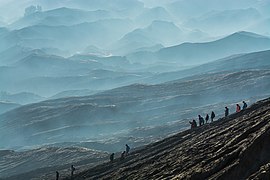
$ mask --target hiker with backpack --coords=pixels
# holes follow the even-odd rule
[[[241,108],[239,104],[236,104],[236,112],[240,112],[241,110]]]
[[[191,129],[198,127],[197,126],[197,124],[195,120],[193,118],[193,121],[189,121],[189,122],[191,125]]]
[[[200,126],[204,125],[204,119],[205,118],[201,117],[201,115],[198,115],[199,119],[199,124]]]
[[[243,103],[243,109],[242,107],[243,110],[247,108],[247,104],[244,100]]]

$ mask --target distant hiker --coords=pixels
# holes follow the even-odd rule
[[[59,173],[60,172],[56,171],[56,180],[59,180]]]
[[[189,121],[189,122],[191,125],[191,129],[198,127],[197,126],[197,124],[195,120],[193,118],[193,121]]]
[[[236,104],[236,112],[240,112],[241,110],[241,108],[239,104]]]
[[[227,107],[225,107],[225,116],[226,118],[229,114],[229,108]]]
[[[247,108],[247,104],[244,100],[243,103],[243,109],[242,107],[243,110]]]
[[[126,143],[126,155],[128,155],[130,150],[130,148]]]
[[[195,128],[197,127],[197,123],[196,120],[193,119],[193,123]]]
[[[113,162],[114,158],[114,154],[113,152],[110,156],[110,162]]]
[[[119,159],[123,160],[125,157],[126,151],[123,151],[121,154],[121,158]]]
[[[75,169],[76,170],[74,166],[72,164],[71,166],[71,177],[73,177],[74,173]]]
[[[211,121],[212,123],[215,117],[215,114],[212,110],[211,115]]]
[[[207,113],[205,119],[206,120],[206,124],[207,124],[209,119],[209,115]]]
[[[204,125],[204,119],[205,118],[201,117],[201,115],[198,115],[199,119],[199,124],[200,126]]]

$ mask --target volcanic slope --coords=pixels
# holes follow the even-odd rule
[[[117,159],[112,163],[106,163],[98,166],[76,175],[75,179],[79,180],[82,179],[239,179],[270,179],[270,153],[270,97],[254,104],[247,109],[237,113],[232,114],[226,118],[222,118],[215,122],[195,129],[185,131],[163,140],[146,146],[142,149],[131,152],[124,160]]]

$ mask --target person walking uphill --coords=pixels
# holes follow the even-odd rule
[[[126,143],[126,155],[128,155],[130,150],[130,148]]]
[[[75,169],[76,170],[74,166],[72,164],[71,166],[71,177],[73,177],[74,173]]]
[[[113,152],[110,156],[110,162],[113,162],[114,158],[114,154]]]
[[[211,115],[211,122],[213,122],[215,117],[215,114],[212,110]]]
[[[207,124],[209,119],[209,115],[207,113],[205,119],[206,120],[206,124]]]
[[[226,118],[229,114],[229,108],[227,107],[225,107],[225,116]]]
[[[56,180],[59,180],[59,173],[60,172],[56,171]]]
[[[189,122],[191,125],[191,129],[198,127],[197,126],[197,124],[195,120],[193,119],[194,120],[190,122],[189,120]]]
[[[204,119],[205,118],[201,117],[201,115],[198,115],[199,121],[199,126],[205,125],[204,124]]]
[[[236,112],[240,112],[241,110],[241,108],[239,104],[236,104]]]
[[[247,104],[244,100],[243,103],[243,109],[242,107],[243,110],[247,108]]]

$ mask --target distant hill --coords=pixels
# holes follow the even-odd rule
[[[137,23],[142,27],[149,26],[152,22],[157,20],[162,21],[167,21],[171,22],[173,21],[173,17],[169,14],[165,8],[161,7],[155,7],[153,8],[145,8],[141,14],[137,17],[135,19],[136,23]]]
[[[238,32],[218,40],[210,42],[202,43],[185,43],[175,46],[164,48],[153,54],[153,56],[157,58],[157,61],[172,62],[177,62],[183,65],[190,65],[201,64],[235,54],[244,53],[254,52],[258,51],[269,50],[270,48],[270,38],[247,32]],[[147,59],[144,60],[147,61]]]
[[[59,8],[47,11],[39,12],[34,13],[23,17],[9,26],[9,28],[14,29],[19,29],[24,28],[29,26],[38,25],[57,26],[62,25],[69,26],[86,22],[91,22],[100,20],[105,19],[109,19],[113,18],[113,15],[109,12],[104,10],[88,11],[81,10],[62,7],[63,8]]]
[[[183,40],[184,38],[183,32],[173,23],[172,22],[156,20],[157,21],[153,21],[150,25],[145,28],[140,28],[128,33],[122,38],[113,45],[114,48],[116,48],[116,53],[126,54],[138,51],[138,49],[156,46],[159,44],[166,46],[170,45],[177,44]]]
[[[147,79],[146,78],[144,82],[149,83],[160,83],[168,81],[176,80],[180,78],[189,76],[193,75],[197,75],[207,73],[221,72],[224,71],[233,72],[241,70],[252,69],[269,69],[270,67],[269,57],[270,55],[270,50],[266,50],[268,51],[262,51],[253,53],[241,54],[231,56],[218,60],[208,63],[183,70],[178,71],[161,73]]]
[[[0,101],[15,102],[19,104],[23,104],[22,105],[38,102],[44,100],[45,100],[45,98],[35,94],[27,92],[23,92],[15,94],[11,94],[6,92],[0,92]]]
[[[1,114],[16,108],[20,106],[22,105],[16,103],[5,101],[1,101],[0,99],[0,114]]]
[[[27,57],[28,56],[32,54],[38,54],[43,55],[47,54],[43,51],[38,49],[33,49],[20,46],[16,45],[12,47],[11,47],[4,51],[0,53],[1,58],[0,63],[1,66],[11,65],[22,59]]]
[[[68,52],[73,54],[86,48],[87,46],[92,45],[99,47],[106,48],[103,44],[109,44],[121,38],[125,34],[129,32],[134,29],[132,24],[129,19],[114,19],[110,18],[110,19],[99,20],[94,22],[86,22],[69,26],[59,25],[55,26],[41,25],[36,25],[27,27],[17,30],[10,31],[6,36],[0,37],[0,52],[5,50],[18,44],[23,47],[26,47],[34,49],[53,48]]]
[[[193,18],[184,23],[186,27],[188,27],[194,29],[199,29],[212,35],[219,34],[228,34],[236,31],[243,30],[244,30],[255,22],[262,18],[262,17],[259,11],[253,8],[250,8],[246,9],[238,9],[219,11],[211,11],[197,18]]]

